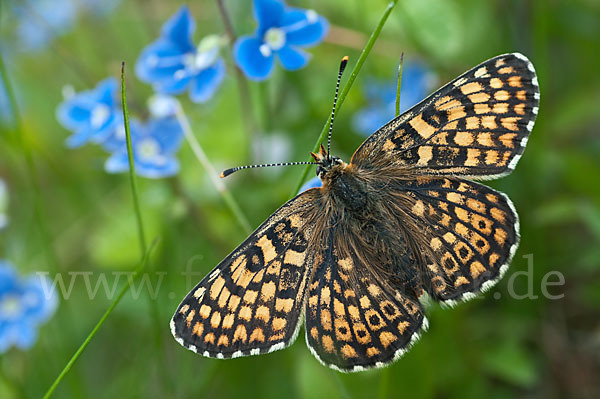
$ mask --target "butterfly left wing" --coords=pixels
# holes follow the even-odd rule
[[[375,266],[364,264],[369,259],[354,251],[342,248],[360,248],[359,239],[338,226],[331,233],[329,243],[315,259],[313,276],[308,290],[305,314],[306,324],[306,341],[311,351],[322,364],[343,372],[353,372],[387,365],[405,353],[419,337],[421,329],[427,329],[427,320],[417,299],[400,291],[372,272]],[[349,240],[354,241],[349,245],[345,245]]]
[[[282,206],[192,290],[178,307],[171,322],[171,330],[177,341],[186,348],[208,357],[227,358],[271,352],[286,347],[294,341],[299,329],[307,278],[311,271],[312,259],[308,246],[312,231],[311,217],[315,216],[315,207],[319,202],[320,192],[317,188],[302,193]]]
[[[501,55],[486,61],[461,75],[403,114],[389,122],[368,138],[353,155],[351,163],[360,168],[380,170],[390,166],[414,167],[420,174],[461,176],[476,179],[490,179],[512,172],[523,152],[537,115],[539,104],[539,89],[536,73],[531,63],[523,54],[514,53]]]

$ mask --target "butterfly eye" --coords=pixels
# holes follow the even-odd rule
[[[322,166],[318,166],[316,169],[316,175],[319,176],[320,176],[322,172],[323,174],[325,171],[325,170]]]

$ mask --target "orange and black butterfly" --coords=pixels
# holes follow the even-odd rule
[[[307,345],[320,362],[341,372],[358,371],[391,363],[411,347],[427,324],[422,301],[427,297],[449,305],[473,298],[495,284],[507,269],[519,243],[519,218],[508,196],[474,181],[501,177],[511,172],[522,155],[538,112],[539,90],[535,69],[525,56],[517,53],[497,56],[471,69],[371,135],[346,163],[323,148],[314,157],[322,187],[306,190],[282,206],[192,290],[177,309],[171,323],[172,333],[181,346],[208,357],[228,358],[272,352],[289,346],[296,338],[304,319]]]

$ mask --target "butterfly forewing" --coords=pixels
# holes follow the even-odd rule
[[[524,149],[538,112],[539,100],[539,88],[534,68],[524,55],[516,53],[502,55],[486,61],[460,76],[399,117],[391,121],[368,138],[356,152],[351,162],[359,167],[368,168],[393,165],[415,166],[423,174],[434,174],[466,176],[476,179],[487,179],[500,176],[513,170]]]
[[[191,291],[179,306],[171,322],[172,333],[182,346],[206,356],[224,358],[263,353],[283,348],[293,342],[298,332],[307,280],[312,264],[312,255],[308,247],[312,226],[307,223],[309,216],[315,213],[313,208],[319,190],[310,190],[301,194],[281,207]]]
[[[332,243],[315,261],[313,278],[307,295],[306,316],[306,341],[314,355],[324,364],[340,371],[357,371],[373,367],[379,367],[391,362],[404,353],[418,337],[420,329],[427,323],[418,300],[410,298],[394,288],[371,272],[374,266],[362,264],[360,260],[351,253],[340,254],[341,250]],[[350,239],[349,237],[334,237],[333,242]]]

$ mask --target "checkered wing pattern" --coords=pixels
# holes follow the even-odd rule
[[[281,207],[191,291],[177,309],[171,323],[172,332],[177,341],[186,348],[208,357],[227,358],[271,352],[286,347],[294,341],[299,330],[304,296],[312,262],[308,247],[312,227],[307,218],[316,213],[314,207],[320,190],[307,190]]]
[[[538,112],[539,100],[539,87],[533,66],[525,56],[516,53],[502,55],[486,61],[460,76],[402,115],[391,121],[368,138],[354,154],[351,162],[359,167],[375,169],[385,166],[415,166],[423,174],[467,176],[476,179],[487,179],[501,176],[513,170],[524,149]]]
[[[517,213],[507,196],[488,187],[477,183],[451,177],[445,178],[432,177],[418,179],[407,183],[403,188],[405,194],[411,198],[411,206],[405,212],[423,227],[421,242],[425,244],[423,250],[425,264],[420,267],[426,277],[423,282],[425,290],[437,300],[452,305],[459,301],[474,298],[476,294],[493,286],[501,277],[506,270],[517,248],[519,239],[519,225]]]
[[[428,324],[418,301],[405,295],[371,272],[373,268],[363,264],[359,257],[332,247],[316,257],[314,274],[309,287],[305,314],[306,322],[306,341],[312,352],[321,363],[337,370],[345,372],[359,371],[374,367],[380,367],[397,359],[418,339],[420,330]],[[340,239],[347,240],[348,236]]]

